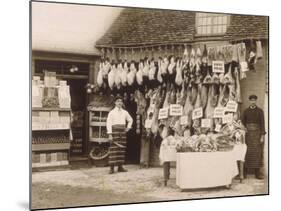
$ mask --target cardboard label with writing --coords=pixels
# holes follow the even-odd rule
[[[188,116],[186,115],[182,116],[180,118],[180,124],[183,125],[187,125],[188,123]]]
[[[213,73],[224,73],[225,71],[224,65],[224,61],[213,61],[212,64],[212,69]]]
[[[223,107],[216,107],[214,110],[214,116],[212,117],[217,118],[222,118],[223,117],[225,112],[225,108]]]
[[[233,120],[233,114],[229,113],[231,114],[227,114],[223,116],[222,120],[223,124],[227,123],[231,123]]]
[[[201,127],[204,128],[211,128],[211,119],[202,119],[201,122]]]
[[[169,108],[163,108],[159,110],[158,120],[159,118],[159,120],[162,119],[168,118],[168,112]]]
[[[195,109],[194,109],[192,113],[192,118],[193,120],[196,119],[203,117],[203,111],[202,107],[200,107]]]
[[[147,129],[151,128],[152,124],[152,120],[151,119],[147,119],[146,121],[145,119],[145,128]]]
[[[228,102],[226,106],[226,111],[232,112],[236,112],[237,110],[238,104],[234,101],[228,101]]]
[[[241,61],[240,64],[240,68],[242,72],[246,72],[249,71],[248,64],[246,61]]]
[[[222,124],[216,124],[215,128],[215,132],[220,132],[222,126],[220,125]]]
[[[176,104],[171,104],[170,107],[170,115],[173,116],[181,116],[183,112],[183,109],[182,105]]]

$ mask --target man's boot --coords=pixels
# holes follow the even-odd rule
[[[113,174],[114,172],[114,165],[111,165],[110,168],[109,174]]]
[[[118,172],[127,172],[127,170],[122,167],[124,166],[121,165],[119,166],[118,167]]]
[[[261,180],[265,178],[264,177],[261,172],[259,168],[258,168],[256,169],[255,170],[255,174],[256,178]]]

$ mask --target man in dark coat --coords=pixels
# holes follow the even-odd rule
[[[263,157],[264,137],[266,133],[265,130],[264,114],[263,110],[256,106],[257,96],[255,95],[250,95],[249,98],[250,102],[250,106],[244,112],[243,118],[242,120],[247,129],[246,137],[247,151],[245,161],[245,174],[247,174],[248,169],[254,169],[255,171],[255,175],[257,179],[262,179],[264,178],[261,172],[260,168],[262,167],[263,163]]]

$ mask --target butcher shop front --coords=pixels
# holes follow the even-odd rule
[[[211,184],[196,183],[196,176],[205,174],[201,169],[209,169],[201,160],[207,159],[209,165],[215,166],[214,175],[206,174],[211,178],[215,178],[221,175],[226,175],[225,167],[228,173],[219,183],[229,184],[230,179],[237,175],[242,179],[247,146],[245,139],[246,135],[245,120],[242,115],[249,106],[248,96],[257,95],[257,106],[263,110],[267,120],[267,89],[268,33],[266,17],[255,16],[245,19],[241,16],[222,14],[152,10],[129,8],[123,10],[111,28],[96,44],[102,55],[98,70],[95,74],[95,84],[88,84],[87,92],[91,95],[96,96],[89,108],[93,113],[93,142],[102,148],[101,156],[105,159],[108,143],[106,128],[106,118],[108,113],[114,106],[113,98],[117,96],[122,96],[125,108],[133,118],[133,127],[127,134],[127,163],[139,163],[141,167],[164,165],[164,178],[169,178],[169,168],[176,160],[177,166],[177,185],[184,188],[207,187]],[[179,178],[187,172],[193,171],[190,180]],[[197,169],[191,164],[195,162],[201,167]],[[108,101],[101,107],[98,101]],[[92,155],[94,160],[99,160],[99,156]],[[267,125],[262,130],[267,131]],[[134,19],[134,24],[129,23]],[[193,181],[191,185],[187,181]]]

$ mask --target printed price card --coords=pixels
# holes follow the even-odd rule
[[[188,123],[188,115],[183,115],[185,116],[181,116],[180,119],[180,124],[183,125],[187,125]]]
[[[229,113],[231,114],[227,114],[223,116],[222,120],[223,124],[227,123],[231,123],[233,120],[233,114]]]
[[[232,112],[236,112],[237,110],[238,104],[234,101],[228,101],[228,102],[226,106],[226,111]]]
[[[162,119],[168,118],[168,112],[169,108],[163,108],[159,110],[158,120],[159,118],[159,120]]]
[[[213,61],[212,64],[212,69],[213,73],[224,73],[225,71],[224,65],[224,61]]]
[[[201,127],[206,128],[211,128],[211,119],[202,119],[201,122]]]
[[[201,118],[203,115],[203,111],[202,107],[201,107],[194,109],[192,113],[192,117],[193,121],[195,119]]]
[[[170,107],[170,115],[173,116],[181,116],[183,112],[183,107],[181,105],[177,104],[171,104]]]
[[[225,112],[225,108],[223,107],[216,107],[214,110],[214,116],[212,117],[217,118],[222,118],[223,117]]]
[[[215,132],[220,132],[222,126],[220,125],[222,124],[216,124],[215,128]]]
[[[152,125],[152,120],[151,119],[147,119],[145,122],[145,127],[146,129],[150,129]]]

